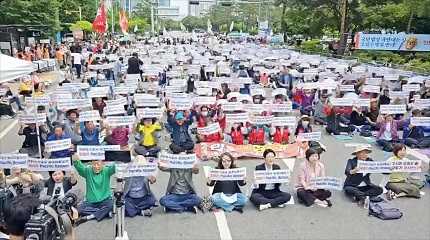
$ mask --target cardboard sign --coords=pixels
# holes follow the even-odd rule
[[[357,167],[359,168],[359,173],[381,173],[404,172],[421,172],[421,160],[398,160],[396,161],[358,161]]]
[[[380,113],[383,114],[402,114],[406,112],[406,105],[381,105],[380,108]]]
[[[120,145],[77,145],[77,152],[80,158],[80,160],[105,160],[105,151],[119,151],[120,149]]]
[[[106,118],[106,120],[108,123],[108,125],[112,127],[125,126],[133,125],[134,124],[136,120],[135,116],[110,116]]]
[[[379,93],[377,94],[381,93],[381,89],[380,86],[368,85],[364,85],[362,89],[363,92],[372,93]]]
[[[105,87],[91,87],[89,91],[88,90],[87,95],[89,98],[102,97],[107,97],[109,95],[110,89],[108,86],[103,86]]]
[[[291,126],[295,126],[296,124],[296,117],[292,116],[287,116],[283,117],[273,117],[272,122],[272,126],[276,127]]]
[[[144,176],[145,177],[152,176],[156,176],[157,174],[158,167],[156,162],[154,163],[147,163],[143,164],[135,163],[128,163],[116,164],[116,174],[121,176],[125,178],[134,177],[140,177]]]
[[[101,118],[98,110],[89,110],[91,111],[86,111],[80,112],[79,116],[79,120],[80,122],[91,121],[97,121],[101,120]]]
[[[52,152],[56,151],[65,150],[69,149],[71,146],[71,140],[70,138],[66,138],[68,139],[50,141],[46,141],[45,144],[45,151],[48,152]]]
[[[27,164],[28,158],[29,158],[27,154],[0,154],[0,168],[3,169],[8,169],[16,167],[17,168],[27,168]]]
[[[61,170],[66,171],[70,171],[71,169],[71,161],[70,157],[66,157],[66,158],[43,159],[35,158],[29,158],[28,161],[28,169],[32,171],[38,172],[53,171],[57,171]]]
[[[216,97],[212,97],[198,96],[193,99],[194,104],[197,105],[212,105],[216,103]]]
[[[226,118],[226,122],[229,123],[245,123],[249,121],[249,114],[247,113],[233,113],[231,114],[225,114]]]
[[[68,110],[75,109],[92,108],[92,106],[91,99],[61,99],[57,100],[57,109],[62,110]]]
[[[411,117],[411,119],[410,124],[414,126],[424,126],[429,127],[430,125],[430,117]]]
[[[315,188],[316,189],[323,189],[340,190],[338,191],[342,190],[343,183],[341,179],[336,177],[318,177],[314,178],[311,178],[311,187]]]
[[[267,116],[251,116],[250,118],[250,122],[253,124],[264,125],[262,124],[267,125],[268,125],[272,123],[273,116],[271,115]]]
[[[285,102],[287,103],[278,104],[274,104],[270,105],[271,112],[276,113],[283,113],[292,112],[292,102]]]
[[[355,92],[355,90],[354,85],[339,85],[339,90],[342,92]]]
[[[211,180],[218,181],[229,181],[242,180],[246,179],[246,169],[247,168],[243,167],[242,168],[224,169],[219,169],[211,168],[208,174],[208,178]]]
[[[161,152],[159,159],[160,164],[163,166],[163,165],[168,168],[177,169],[189,169],[193,167],[197,160],[196,155],[197,154],[183,154],[185,155],[179,154],[172,154],[165,152]]]
[[[409,92],[415,91],[414,92],[420,91],[420,85],[418,84],[407,84],[402,86],[402,91]]]
[[[47,113],[38,113],[36,117],[34,114],[32,114],[22,113],[18,115],[18,120],[20,123],[27,124],[37,123],[42,124],[46,122],[47,115],[45,114]]]
[[[212,123],[205,127],[197,128],[198,135],[199,134],[204,135],[208,135],[220,132],[221,130],[220,126],[218,122],[214,122],[216,123]]]
[[[162,117],[164,112],[162,108],[137,108],[136,110],[136,114],[138,119],[147,118],[160,118]]]
[[[125,110],[124,105],[106,105],[106,107],[104,109],[104,114],[107,116],[114,115],[125,114],[126,111]]]
[[[289,181],[290,176],[291,172],[287,169],[282,169],[278,170],[258,170],[254,171],[254,178],[255,184],[267,184],[284,183],[288,183]]]
[[[321,138],[321,132],[312,132],[308,133],[299,133],[299,135],[297,137],[297,141],[319,141]]]

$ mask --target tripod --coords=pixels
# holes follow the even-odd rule
[[[127,233],[125,230],[125,205],[123,195],[124,195],[123,191],[124,183],[122,178],[117,178],[116,185],[117,183],[114,193],[114,197],[113,216],[114,232],[115,240],[129,240]]]

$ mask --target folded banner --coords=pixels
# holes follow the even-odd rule
[[[188,154],[182,155],[172,154],[164,152],[162,152],[159,157],[159,161],[161,165],[169,168],[184,169],[189,169],[193,167],[196,162],[197,158],[196,159],[196,154]]]
[[[205,127],[197,128],[197,132],[202,135],[208,135],[220,132],[221,130],[220,126],[218,122],[214,122],[216,123],[209,124],[209,125]]]
[[[404,172],[421,172],[421,160],[400,160],[396,161],[358,161],[358,165],[357,166],[359,169],[358,173],[381,173]]]
[[[238,145],[227,143],[200,143],[196,144],[195,151],[198,158],[214,158],[219,156],[225,152],[229,152],[233,157],[238,158],[263,158],[263,152],[267,149],[272,149],[275,151],[278,158],[286,158],[295,157],[299,155],[299,147],[298,143],[289,144],[285,145],[277,144],[255,145]]]
[[[156,162],[152,163],[147,163],[143,164],[135,163],[128,163],[116,164],[116,172],[117,174],[126,178],[133,177],[140,177],[144,176],[145,177],[152,176],[156,176],[158,167]]]
[[[407,112],[406,105],[381,105],[380,108],[380,113],[383,114],[402,114],[406,112]]]
[[[105,151],[119,151],[120,149],[120,145],[78,145],[77,148],[77,152],[81,160],[105,160]]]
[[[79,120],[80,122],[91,121],[97,121],[101,120],[100,114],[98,110],[92,110],[88,111],[81,111],[79,115]]]
[[[289,170],[287,169],[281,169],[279,170],[258,170],[254,171],[254,178],[255,184],[266,184],[283,183],[287,183],[289,182],[290,174],[291,174]]]
[[[71,161],[70,157],[65,157],[67,158],[61,158],[49,159],[29,158],[28,161],[28,169],[32,171],[38,171],[36,172],[43,171],[57,171],[61,170],[66,171],[70,171],[71,169]]]
[[[132,125],[134,124],[136,120],[135,116],[109,116],[111,117],[107,117],[106,120],[111,127],[126,126]]]
[[[14,167],[19,168],[27,168],[27,164],[28,158],[29,158],[27,154],[0,154],[0,168],[5,169],[9,169]]]
[[[71,146],[71,139],[69,137],[68,139],[49,141],[45,142],[45,151],[47,152],[51,152],[63,150],[69,149]]]
[[[246,168],[241,168],[223,169],[219,169],[211,168],[209,172],[208,176],[210,180],[221,181],[225,181],[244,180],[246,177]]]
[[[311,178],[311,187],[315,188],[316,189],[325,189],[338,190],[342,190],[343,182],[340,178],[334,177],[317,177],[315,178]]]

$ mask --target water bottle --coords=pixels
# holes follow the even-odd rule
[[[365,199],[364,205],[364,209],[369,209],[370,199],[368,195]]]

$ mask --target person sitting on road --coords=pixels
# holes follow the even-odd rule
[[[43,177],[41,174],[37,173],[24,169],[13,167],[10,172],[10,175],[5,177],[3,181],[5,182],[6,186],[11,186],[13,191],[14,196],[27,193],[31,193],[38,197],[43,188],[42,183]]]
[[[11,117],[9,118],[13,118],[17,115],[16,114],[9,103],[9,101],[3,96],[1,96],[0,99],[0,117],[4,116],[5,115]]]
[[[17,106],[19,111],[23,111],[22,105],[20,100],[19,97],[13,94],[9,86],[0,84],[0,89],[4,89],[5,91],[5,93],[4,98],[5,96],[8,100],[9,105],[13,104],[11,103],[16,103]]]
[[[67,135],[71,137],[72,144],[77,145],[81,144],[82,140],[81,134],[80,133],[80,129],[78,120],[79,116],[78,112],[75,110],[69,110],[66,114],[66,118],[64,125],[64,130]]]
[[[310,124],[310,117],[306,115],[303,115],[298,122],[297,125],[295,132],[295,136],[297,136],[301,133],[308,133],[312,132],[312,126]]]
[[[107,126],[107,135],[105,138],[106,143],[109,145],[120,145],[122,149],[127,149],[128,147],[129,138],[130,130],[127,126],[118,126],[113,128],[112,130],[110,126]]]
[[[169,172],[170,174],[169,182],[166,191],[166,195],[160,199],[160,203],[164,208],[165,212],[173,211],[180,212],[188,211],[192,212],[197,213],[196,207],[200,205],[201,201],[201,198],[197,196],[195,187],[194,186],[192,178],[192,174],[199,174],[199,169],[196,164],[193,168],[185,169],[173,169],[166,167],[159,163],[159,169],[165,172]]]
[[[129,217],[133,217],[139,215],[150,217],[152,216],[152,208],[157,206],[155,197],[150,188],[149,184],[153,184],[156,182],[156,178],[153,176],[144,177],[146,176],[136,176],[136,177],[125,178],[124,192],[125,204],[125,215]],[[143,164],[148,160],[141,156],[137,156],[135,161],[139,164]]]
[[[102,100],[104,99],[100,97],[96,97],[98,98],[95,98],[94,102],[92,103],[93,109],[99,111],[100,116],[103,116],[104,110],[105,106],[106,108],[106,103]]]
[[[245,179],[241,180],[223,181],[208,180],[207,185],[210,186],[214,186],[211,197],[215,207],[220,208],[227,212],[230,212],[234,210],[243,213],[243,208],[246,203],[247,199],[246,195],[241,192],[240,187],[246,185]],[[216,169],[231,169],[236,167],[233,156],[226,152],[220,155],[218,163]]]
[[[182,111],[177,112],[169,111],[168,114],[168,123],[172,130],[171,137],[172,135],[172,142],[170,145],[170,150],[175,154],[183,152],[193,152],[194,147],[194,143],[190,136],[188,131],[190,126],[192,122],[192,118],[186,118]]]
[[[355,157],[348,160],[345,171],[346,178],[344,184],[343,189],[346,195],[350,197],[357,202],[359,206],[364,206],[364,204],[366,197],[374,198],[382,194],[383,190],[382,188],[372,183],[370,177],[370,173],[365,174],[361,173],[357,173],[361,170],[357,166],[359,161],[374,161],[368,155],[371,151],[370,147],[364,146],[357,146],[354,152],[352,153]]]
[[[112,193],[110,183],[110,178],[116,171],[115,165],[105,165],[103,161],[97,160],[91,162],[91,165],[84,165],[79,158],[79,154],[75,154],[72,156],[73,164],[79,175],[85,179],[86,189],[85,199],[78,207],[78,211],[81,217],[77,220],[76,224],[78,225],[89,220],[95,219],[100,221],[106,217],[111,215],[113,208]]]
[[[196,115],[197,123],[197,127],[200,128],[206,127],[211,124],[217,122],[217,116],[212,115],[212,110],[210,110],[206,105],[202,105],[200,109],[200,113]],[[220,142],[222,138],[222,134],[219,132],[215,132],[217,133],[207,134],[209,135],[197,134],[197,136],[198,140],[202,142]]]
[[[54,133],[48,136],[47,141],[51,141],[62,140],[70,138],[64,131],[64,125],[58,124],[57,123],[54,127]],[[70,157],[71,155],[71,150],[73,150],[73,145],[68,149],[61,150],[50,152],[49,157],[52,158],[57,158]],[[45,156],[47,155],[45,152]]]
[[[285,204],[291,199],[291,195],[288,193],[280,190],[281,183],[276,183],[274,184],[259,184],[257,188],[253,189],[250,200],[260,211],[270,208],[281,207],[285,207]],[[281,169],[280,166],[274,163],[276,155],[275,151],[271,149],[266,149],[263,153],[264,163],[256,166],[254,170],[264,170],[268,171]]]
[[[21,153],[25,153],[32,157],[35,157],[39,155],[38,135],[37,134],[36,124],[34,123],[30,123],[32,124],[24,125],[26,124],[21,124],[17,134],[20,136],[25,136],[25,138],[21,148],[19,151]],[[39,136],[41,148],[41,152],[43,152],[43,148],[45,140],[42,136],[47,134],[49,131],[45,125],[44,124],[39,126]]]
[[[408,197],[419,198],[421,197],[420,190],[425,184],[424,182],[413,178],[409,173],[399,172],[394,172],[389,174],[389,180],[386,186],[387,190],[388,188],[387,197],[389,200],[400,197]],[[410,160],[406,156],[406,146],[400,143],[396,143],[393,148],[393,154],[395,155],[388,159],[388,161],[405,161]]]
[[[311,184],[311,179],[318,177],[325,177],[325,169],[324,165],[320,160],[320,154],[317,150],[313,148],[309,148],[305,153],[306,157],[305,161],[301,163],[297,177],[297,181],[296,185],[298,201],[309,207],[315,204],[321,207],[331,207],[332,203],[329,199],[331,195],[330,191],[323,189],[315,189]]]
[[[397,143],[400,141],[397,133],[399,129],[402,125],[404,125],[405,120],[394,120],[393,116],[389,114],[385,116],[379,116],[377,122],[377,126],[379,130],[376,137],[377,138],[376,143],[381,147],[383,151],[390,152],[393,150],[393,144]]]
[[[100,133],[102,130],[102,128],[96,127],[93,121],[85,121],[84,123],[84,127],[81,131],[81,135],[82,141],[81,145],[100,145],[99,137]]]
[[[162,128],[158,121],[154,121],[155,119],[154,120],[150,118],[143,118],[140,123],[137,127],[137,131],[139,132],[140,136],[140,143],[135,144],[134,150],[137,154],[147,156],[151,156],[156,157],[158,153],[161,149],[157,144],[157,139],[155,135],[158,132],[162,130]]]
[[[415,126],[411,124],[411,118],[408,118],[405,122],[403,128],[403,140],[406,145],[412,148],[430,148],[430,136],[425,136],[425,132],[430,132],[430,126]],[[415,108],[412,112],[412,117],[420,117],[421,115],[421,111]]]
[[[65,176],[66,172],[64,171],[50,171],[49,174],[49,179],[44,182],[44,186],[46,191],[43,193],[51,199],[55,197],[63,197],[71,188],[77,184],[77,179],[75,174],[72,170],[70,173],[70,177]]]

